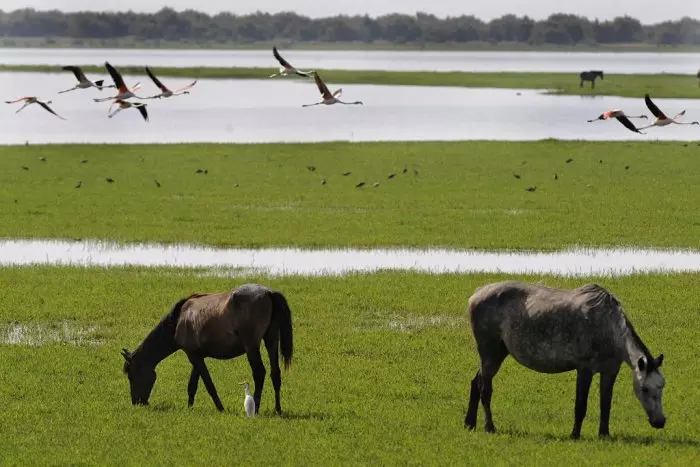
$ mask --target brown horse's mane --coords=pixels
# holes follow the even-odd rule
[[[201,293],[194,293],[178,301],[151,331],[136,349],[130,354],[130,358],[125,360],[123,368],[123,373],[128,373],[134,357],[140,357],[147,358],[153,354],[161,353],[163,349],[167,349],[174,346],[174,333],[183,305],[190,299],[208,295]]]

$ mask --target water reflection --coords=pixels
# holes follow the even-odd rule
[[[646,136],[630,132],[616,122],[584,123],[609,108],[622,108],[629,114],[648,113],[643,100],[614,97],[582,99],[578,96],[551,96],[535,90],[481,89],[441,87],[357,85],[329,83],[332,88],[343,87],[345,100],[364,100],[365,106],[322,106],[302,108],[302,104],[318,101],[318,92],[313,83],[303,80],[201,80],[189,95],[160,100],[147,101],[150,120],[146,125],[136,111],[125,111],[111,119],[107,118],[108,103],[96,104],[91,99],[107,93],[92,89],[56,95],[57,91],[74,85],[71,74],[0,73],[0,87],[7,96],[37,95],[53,101],[52,108],[69,120],[63,122],[34,104],[16,115],[14,106],[0,106],[0,144],[49,143],[166,143],[211,142],[236,143],[346,141],[470,140],[534,140],[550,138],[592,140],[696,140],[700,134],[697,127],[675,125],[650,130]],[[672,115],[685,108],[689,119],[697,119],[700,114],[700,99],[655,99],[659,106]],[[142,81],[144,96],[158,91],[146,76],[126,76],[127,82]],[[188,79],[167,78],[167,84],[174,89],[189,83]]]
[[[458,51],[310,51],[284,49],[283,56],[300,69],[394,70],[401,71],[460,71],[493,72],[511,71],[520,72],[565,72],[578,73],[583,70],[601,69],[608,73],[650,73],[696,74],[700,53],[592,52]],[[194,50],[92,49],[84,48],[78,49],[0,48],[0,63],[8,64],[89,65],[102,65],[106,59],[115,65],[127,65],[159,67],[264,67],[276,70],[278,66],[269,50]]]
[[[571,249],[555,252],[496,252],[469,250],[386,248],[382,249],[335,249],[313,250],[293,248],[276,248],[248,249],[243,248],[221,249],[188,245],[133,244],[127,245],[96,241],[0,240],[0,265],[150,266],[159,267],[216,268],[211,274],[240,275],[242,271],[274,275],[338,275],[353,272],[370,272],[386,269],[414,271],[438,274],[484,272],[518,274],[536,273],[575,276],[626,275],[651,272],[700,272],[700,251],[688,250],[648,250],[627,248],[605,249]]]

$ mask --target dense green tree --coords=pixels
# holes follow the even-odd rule
[[[626,16],[607,21],[591,21],[584,17],[567,14],[554,14],[542,21],[536,21],[526,16],[506,15],[486,23],[473,16],[439,18],[432,14],[421,12],[414,15],[391,14],[373,18],[366,16],[338,16],[314,19],[291,12],[272,14],[258,12],[248,15],[222,13],[212,16],[193,10],[178,12],[168,7],[153,14],[135,13],[131,11],[103,13],[89,12],[64,13],[56,10],[44,11],[25,9],[8,12],[0,11],[0,37],[67,37],[75,40],[127,38],[176,41],[252,42],[261,41],[372,42],[376,41],[398,43],[437,43],[498,42],[542,44],[651,43],[666,45],[700,44],[700,21],[689,17],[652,25],[643,25],[636,19]]]

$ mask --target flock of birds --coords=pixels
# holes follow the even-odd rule
[[[78,81],[74,87],[63,91],[59,91],[59,94],[80,89],[96,88],[100,90],[107,88],[118,88],[118,93],[114,96],[93,100],[97,102],[112,101],[108,114],[109,119],[125,109],[134,108],[139,111],[144,120],[148,122],[147,104],[138,101],[132,102],[127,100],[133,98],[144,100],[166,98],[185,94],[189,94],[189,89],[196,84],[197,80],[181,88],[174,91],[165,86],[153,73],[149,67],[145,67],[146,73],[159,89],[161,93],[148,97],[141,97],[134,94],[141,87],[138,81],[132,88],[127,87],[120,73],[109,62],[105,62],[105,66],[115,84],[104,86],[104,80],[90,81],[79,66],[65,66],[61,68],[72,72]],[[621,109],[613,109],[603,113],[594,119],[588,120],[589,123],[601,120],[616,119],[628,129],[636,133],[644,134],[641,130],[653,127],[663,127],[671,124],[688,125],[700,125],[699,121],[685,122],[679,122],[679,118],[685,115],[685,110],[670,118],[663,113],[652,101],[649,94],[645,94],[645,104],[656,119],[650,124],[642,127],[636,127],[630,118],[647,119],[647,115],[632,116],[626,115]],[[302,71],[293,66],[281,56],[276,46],[272,46],[273,55],[280,65],[279,71],[268,77],[295,75],[307,78],[313,78],[322,98],[319,102],[303,105],[303,107],[338,104],[353,105],[363,105],[362,101],[347,102],[339,99],[342,94],[342,88],[331,92],[319,74],[314,71]],[[66,120],[50,108],[51,101],[41,101],[38,97],[32,96],[4,102],[10,104],[24,102],[23,106],[15,112],[18,113],[31,104],[38,104],[57,117]],[[111,110],[116,103],[117,109]]]
[[[699,121],[685,122],[679,122],[678,119],[685,115],[685,109],[670,119],[665,115],[655,104],[651,99],[648,93],[645,96],[645,103],[650,112],[654,115],[655,119],[651,124],[641,127],[636,127],[630,118],[647,119],[647,115],[632,116],[626,115],[621,109],[615,109],[605,112],[597,117],[596,119],[588,120],[589,123],[601,120],[605,120],[615,118],[623,125],[630,130],[637,133],[644,134],[641,130],[653,127],[663,127],[671,124],[688,125],[700,125]]]
[[[142,87],[138,81],[131,88],[127,86],[120,72],[108,62],[104,63],[114,85],[104,85],[104,80],[90,81],[79,66],[64,66],[62,69],[73,73],[78,82],[74,87],[58,92],[60,94],[81,89],[95,88],[101,91],[106,88],[114,88],[118,90],[116,95],[104,98],[92,99],[96,102],[113,101],[107,114],[110,119],[123,110],[131,108],[138,110],[145,121],[149,120],[146,103],[138,101],[132,102],[127,99],[135,98],[141,100],[167,98],[185,94],[189,94],[189,90],[198,82],[196,80],[181,88],[173,91],[164,85],[146,65],[145,72],[160,90],[158,94],[147,97],[138,96],[134,93]],[[353,105],[363,105],[362,101],[347,102],[339,99],[342,94],[342,88],[331,92],[319,74],[314,71],[301,71],[294,67],[280,55],[275,45],[273,49],[273,55],[280,64],[279,71],[269,77],[295,75],[313,79],[322,97],[322,101],[303,105],[303,107],[338,104]],[[18,113],[31,104],[38,104],[50,113],[63,120],[66,120],[51,108],[52,101],[43,101],[34,95],[4,102],[8,104],[25,103],[14,113]],[[117,105],[116,110],[112,111],[112,106]]]

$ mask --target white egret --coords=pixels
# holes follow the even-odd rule
[[[249,383],[245,382],[240,384],[243,385],[245,393],[244,405],[244,409],[247,417],[251,417],[255,416],[256,409],[255,402],[253,398],[250,393],[249,387]]]

